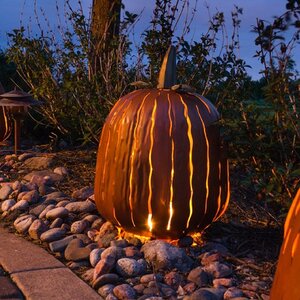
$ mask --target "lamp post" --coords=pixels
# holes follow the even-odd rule
[[[22,91],[14,89],[16,90],[0,95],[0,106],[7,108],[11,114],[14,121],[14,151],[16,155],[20,147],[21,125],[21,121],[25,116],[27,112],[29,107],[34,105],[38,105],[37,101],[34,100],[31,95]]]

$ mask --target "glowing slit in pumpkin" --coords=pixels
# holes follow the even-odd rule
[[[199,96],[193,95],[200,100],[206,108],[207,109],[210,114],[211,112],[209,105]]]
[[[152,232],[153,227],[152,218],[152,214],[148,214],[148,217],[147,224],[150,232]]]
[[[188,129],[187,128],[187,133],[189,141],[189,146],[190,144],[189,151],[189,168],[190,174],[189,178],[190,186],[190,193],[189,206],[189,210],[190,210],[188,219],[186,224],[186,228],[190,227],[189,226],[190,220],[192,216],[193,212],[193,201],[192,203],[193,197],[193,182],[192,184],[193,176],[193,157],[192,153],[193,149],[193,142],[192,129],[191,122],[190,118],[188,114],[188,108],[186,104],[183,100],[182,96],[180,96],[180,99],[184,107],[184,116],[187,121]]]
[[[170,183],[170,193],[169,212],[169,218],[167,226],[167,227],[168,232],[171,228],[171,223],[174,211],[173,208],[173,197],[174,191],[173,191],[174,171],[174,140],[172,137],[172,128],[171,109],[171,103],[170,98],[168,93],[168,99],[169,105],[168,114],[170,123],[169,132],[169,136],[171,140],[171,164]]]
[[[155,116],[157,108],[157,101],[155,98],[154,102],[154,106],[151,117],[150,139],[149,159],[149,167],[150,165],[148,184],[149,188],[148,205],[148,222],[147,222],[150,233],[151,232],[153,228],[152,217],[152,206],[151,202],[152,198],[152,186],[151,186],[153,170],[152,158],[152,154],[154,142],[154,134]]]
[[[116,221],[121,228],[121,225],[119,221],[116,216],[116,212],[114,206],[113,209],[113,216]]]
[[[218,218],[218,214],[220,210],[221,206],[221,195],[222,191],[221,186],[221,164],[220,160],[218,164],[219,178],[219,191],[218,198],[217,203],[218,201],[218,206],[217,211],[214,217],[213,222],[217,220]]]
[[[133,203],[132,205],[133,199],[132,191],[133,187],[133,172],[134,168],[133,166],[134,158],[136,151],[136,144],[137,144],[136,140],[137,130],[140,120],[141,111],[143,106],[146,99],[149,95],[151,93],[148,93],[143,99],[141,104],[137,112],[137,117],[136,124],[135,124],[133,136],[134,136],[134,141],[133,148],[130,159],[130,173],[129,186],[130,190],[129,201],[130,211],[131,217],[131,221],[134,227],[136,227],[133,216]]]
[[[110,132],[108,129],[108,139],[106,145],[105,153],[104,157],[104,161],[106,161],[107,157],[108,150],[110,141]],[[104,164],[104,166],[102,176],[102,186],[104,186],[104,180],[106,176],[105,177],[106,173],[106,164]]]
[[[206,188],[205,207],[204,213],[206,214],[207,210],[208,203],[209,189],[209,183],[210,165],[210,153],[209,155],[210,148],[209,141],[207,135],[206,128],[202,117],[197,106],[196,105],[196,109],[202,125],[204,135],[206,146],[206,184],[205,182]],[[220,170],[219,171],[220,173]]]
[[[219,215],[220,218],[223,215],[227,208],[229,204],[230,194],[230,188],[229,171],[229,163],[227,159],[227,167],[226,165],[227,169],[227,194],[226,198],[225,203],[221,212]]]
[[[294,258],[295,253],[298,247],[300,235],[299,231],[294,241],[292,246],[291,257]]]

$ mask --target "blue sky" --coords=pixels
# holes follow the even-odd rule
[[[256,49],[254,44],[255,34],[250,32],[256,22],[256,18],[260,18],[271,21],[273,16],[284,13],[286,1],[280,0],[198,0],[197,10],[191,32],[195,40],[199,39],[200,35],[207,30],[208,24],[208,13],[205,4],[209,5],[211,14],[217,11],[223,11],[228,24],[230,23],[230,13],[235,4],[236,5],[243,8],[243,13],[240,31],[240,40],[241,44],[240,55],[252,68],[247,72],[255,79],[259,78],[259,73],[261,66],[258,60],[253,57]],[[45,11],[51,27],[58,23],[58,19],[55,6],[57,1],[63,12],[63,0],[0,0],[1,5],[0,12],[0,48],[7,48],[7,37],[6,33],[11,31],[15,28],[19,27],[21,22],[25,27],[29,27],[34,33],[39,31],[36,23],[34,9],[34,3],[36,2],[40,17],[41,16],[40,7]],[[156,0],[124,0],[123,2],[127,10],[139,14],[142,12],[141,19],[137,24],[135,28],[135,43],[139,44],[139,36],[149,24],[153,8]],[[93,0],[82,0],[84,10],[87,15]],[[299,48],[294,51],[294,59],[298,65],[299,70],[300,53]],[[190,0],[192,7],[196,0]],[[77,3],[77,0],[71,0],[71,3]],[[182,32],[178,28],[178,36]],[[40,18],[42,23],[43,17]]]

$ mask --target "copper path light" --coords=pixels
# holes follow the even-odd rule
[[[14,151],[16,155],[20,147],[21,125],[21,121],[25,116],[27,112],[29,107],[34,105],[38,105],[37,101],[35,101],[31,95],[25,92],[16,89],[9,92],[0,95],[0,106],[7,109],[10,114],[11,114],[14,121]]]

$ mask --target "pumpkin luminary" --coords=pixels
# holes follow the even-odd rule
[[[176,85],[176,70],[175,47],[170,47],[164,60],[157,88],[136,90],[121,98],[115,105],[108,116],[102,131],[98,152],[95,183],[95,200],[99,211],[103,217],[129,232],[144,236],[175,239],[189,232],[201,231],[223,214],[227,207],[229,198],[228,164],[221,143],[218,124],[219,114],[214,106],[206,99],[198,94],[191,92],[191,88],[184,85]]]
[[[285,222],[284,229],[284,238],[280,253],[279,260],[271,292],[270,300],[300,300],[300,287],[299,283],[300,273],[300,188],[291,206]]]

